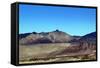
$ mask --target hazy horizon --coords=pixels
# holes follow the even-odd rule
[[[42,6],[32,5],[28,5],[20,4],[19,7],[19,34],[31,32],[36,32],[40,33],[41,32],[48,32],[55,31],[57,29],[61,31],[65,32],[71,35],[75,35],[82,36],[89,33],[97,31],[96,30],[96,9],[94,8],[82,8],[72,7],[74,8],[70,7],[60,7],[54,6],[56,7],[52,6],[54,7],[50,6]]]

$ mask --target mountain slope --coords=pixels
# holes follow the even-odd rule
[[[71,41],[73,39],[73,37],[66,33],[58,30],[55,31],[52,31],[52,32],[31,33],[31,34],[28,34],[29,35],[25,34],[25,36],[24,35],[21,37],[21,39],[19,39],[20,41],[19,42],[20,44],[34,44],[34,43],[65,43],[65,42],[68,42]],[[27,36],[26,36],[27,35]],[[24,36],[24,37],[23,37]]]
[[[71,45],[67,48],[63,50],[58,53],[53,53],[53,55],[76,55],[89,54],[95,54],[96,50],[96,32],[92,32],[92,33],[87,34],[80,38],[79,40],[73,41],[70,42]],[[52,55],[51,53],[50,55]]]
[[[19,47],[19,59],[21,62],[26,61],[34,61],[32,62],[36,61],[37,63],[37,61],[41,62],[41,60],[52,61],[50,60],[55,61],[57,58],[57,61],[61,60],[66,61],[71,60],[69,61],[78,60],[95,60],[96,58],[96,32],[90,33],[85,35],[81,37],[77,36],[74,36],[74,37],[64,32],[56,30],[56,31],[49,32],[33,33],[35,32],[28,34],[30,35],[24,34],[26,35],[22,34],[25,36],[22,36],[19,42],[20,42]],[[37,43],[46,43],[44,44],[35,44]],[[50,43],[52,44],[49,44]]]
[[[88,48],[92,49],[96,49],[96,32],[93,32],[84,36],[80,39],[79,40],[80,45],[81,45],[86,49],[90,49]]]
[[[92,32],[92,33],[86,35],[81,38],[80,41],[82,41],[87,42],[85,41],[90,42],[96,41],[96,32]]]

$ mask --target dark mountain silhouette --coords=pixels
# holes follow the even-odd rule
[[[25,38],[27,36],[31,34],[32,33],[26,33],[24,34],[19,34],[19,39]]]
[[[79,41],[80,45],[84,46],[85,49],[91,48],[92,49],[96,49],[96,32],[92,32],[92,33],[86,35],[79,39]]]
[[[87,42],[85,41],[89,42],[93,42],[96,41],[96,32],[92,32],[92,33],[86,35],[80,38],[79,40],[82,41]]]
[[[83,36],[73,36],[73,39],[69,42],[72,43],[78,43],[76,42],[80,43],[79,42],[83,43],[81,42],[86,43],[95,43],[96,39],[96,32],[92,32],[92,33],[87,34]]]

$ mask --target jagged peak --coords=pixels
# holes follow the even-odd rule
[[[58,29],[57,29],[54,31],[52,32],[63,32],[61,31]]]

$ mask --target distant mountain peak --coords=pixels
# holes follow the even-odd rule
[[[58,29],[56,29],[55,32],[60,32],[60,30]]]
[[[59,30],[59,29],[57,29],[54,31],[52,32],[64,32]]]
[[[37,34],[37,32],[32,32],[33,34]]]

